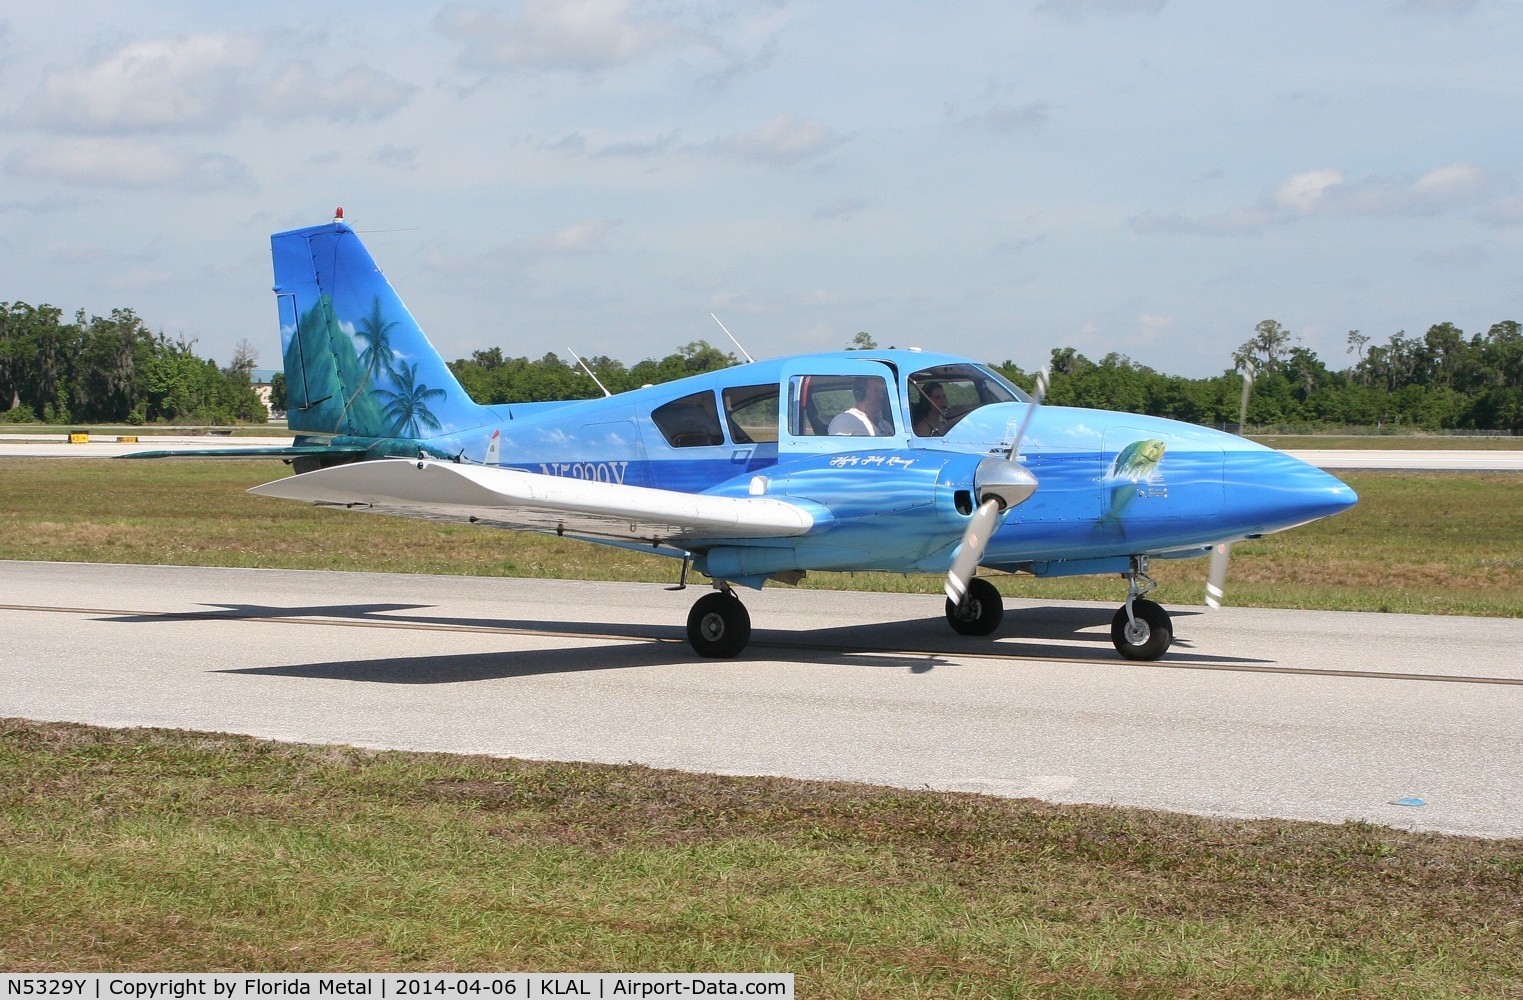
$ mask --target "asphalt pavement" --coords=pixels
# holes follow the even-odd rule
[[[734,661],[700,660],[684,643],[682,624],[701,587],[673,593],[658,585],[298,571],[0,562],[0,715],[112,726],[151,726],[243,733],[280,740],[648,765],[703,772],[777,775],[1153,808],[1220,816],[1369,821],[1403,828],[1496,837],[1523,837],[1523,662],[1523,620],[1175,606],[1176,644],[1162,661],[1148,664],[1119,659],[1107,636],[1114,605],[1014,600],[992,641],[951,634],[937,597],[770,589],[744,596],[756,626],[752,646]]]

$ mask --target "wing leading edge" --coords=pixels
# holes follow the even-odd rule
[[[639,541],[688,549],[701,542],[795,537],[807,534],[829,523],[830,515],[823,507],[778,499],[715,496],[558,477],[509,469],[441,462],[392,459],[352,463],[293,476],[252,488],[249,493],[391,515],[575,535],[620,542]]]

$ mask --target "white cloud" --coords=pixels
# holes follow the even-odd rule
[[[1345,176],[1342,171],[1335,169],[1323,169],[1303,172],[1292,176],[1277,187],[1272,195],[1271,202],[1276,209],[1293,214],[1310,215],[1325,205],[1330,190],[1342,186],[1345,182]]]
[[[275,79],[263,89],[260,104],[262,110],[269,118],[292,120],[314,118],[343,123],[380,121],[404,105],[416,91],[416,87],[365,66],[351,67],[331,77],[323,77],[307,62],[294,62],[286,65]]]
[[[607,235],[622,223],[618,220],[592,220],[549,232],[515,247],[515,255],[521,258],[560,257],[607,253]]]
[[[730,158],[778,168],[789,168],[819,160],[841,143],[842,138],[821,121],[792,114],[778,114],[754,130],[734,134],[709,144],[708,149]]]
[[[1294,215],[1431,215],[1476,204],[1498,186],[1498,179],[1482,168],[1466,164],[1449,164],[1430,170],[1419,176],[1372,178],[1350,183],[1340,169],[1316,170],[1295,175],[1277,188],[1272,200],[1275,207]]]
[[[447,4],[435,17],[434,26],[442,35],[462,45],[458,63],[463,69],[487,73],[528,69],[597,72],[637,60],[674,43],[685,41],[686,34],[669,18],[637,16],[628,0],[527,0],[517,14],[500,13],[495,6],[458,3]]]
[[[250,170],[240,161],[228,156],[192,151],[143,140],[119,138],[94,138],[62,141],[36,149],[15,151],[5,162],[6,173],[23,177],[64,180],[73,183],[125,189],[173,188],[189,194],[252,188]]]
[[[1143,235],[1187,234],[1232,237],[1261,235],[1267,227],[1309,217],[1356,216],[1422,217],[1480,206],[1506,186],[1502,178],[1482,168],[1468,164],[1448,164],[1415,176],[1373,177],[1351,182],[1340,168],[1323,168],[1296,173],[1279,184],[1255,206],[1195,216],[1180,212],[1167,214],[1145,213],[1129,219],[1130,228]],[[1516,209],[1509,209],[1512,199],[1500,200],[1485,213],[1485,217],[1505,223]]]
[[[675,130],[652,136],[616,136],[600,131],[573,131],[552,140],[541,141],[537,146],[542,150],[576,156],[585,156],[592,159],[621,157],[634,158],[645,158],[659,156],[673,149],[677,144],[679,133]]]
[[[236,107],[247,74],[256,66],[262,46],[254,36],[242,34],[206,34],[178,39],[130,43],[92,63],[70,69],[46,71],[39,89],[21,106],[14,119],[22,125],[56,131],[99,134],[115,134],[144,130],[182,130],[221,126]]]
[[[272,35],[224,33],[130,42],[82,66],[45,71],[40,85],[10,118],[14,125],[55,133],[94,135],[114,135],[224,130],[254,112],[279,120],[318,118],[339,122],[376,121],[400,107],[417,88],[360,65],[325,78],[307,63],[284,60],[284,48],[274,43]]]

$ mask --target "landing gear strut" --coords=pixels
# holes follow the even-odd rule
[[[967,591],[960,602],[946,601],[945,613],[950,626],[961,635],[980,636],[991,634],[999,625],[1003,616],[1002,598],[997,589],[984,578],[970,579]]]
[[[1128,581],[1128,595],[1125,603],[1116,613],[1110,626],[1113,643],[1122,656],[1132,660],[1147,661],[1156,660],[1162,656],[1172,641],[1172,625],[1168,614],[1160,605],[1142,597],[1157,585],[1148,574],[1148,556],[1134,556],[1131,560],[1131,570],[1123,575]]]
[[[701,656],[720,658],[733,657],[742,651],[748,643],[751,631],[749,612],[725,582],[715,581],[716,590],[699,599],[693,606],[687,620],[688,639],[693,649]]]

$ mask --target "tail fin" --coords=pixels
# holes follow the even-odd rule
[[[492,418],[491,412],[470,400],[352,229],[339,218],[330,224],[274,234],[271,238],[288,404],[288,423],[292,431],[421,442],[481,425]]]

